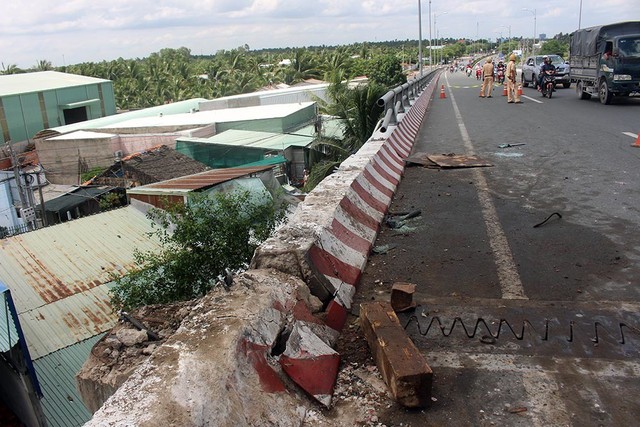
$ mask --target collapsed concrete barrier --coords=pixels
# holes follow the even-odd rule
[[[345,324],[357,286],[380,227],[404,170],[404,159],[409,155],[437,83],[436,80],[429,85],[395,127],[390,128],[385,134],[377,133],[354,155],[340,165],[337,171],[321,182],[306,198],[286,225],[257,249],[250,268],[272,268],[299,277],[306,282],[313,294],[324,302],[326,308],[322,317],[325,324],[332,329],[339,332]],[[335,381],[326,381],[328,358],[333,368],[337,358],[325,349],[320,351],[311,344],[312,339],[307,336],[307,349],[291,350],[290,354],[305,354],[305,357],[287,357],[287,367],[296,373],[292,378],[299,386],[328,407]],[[301,340],[296,337],[294,346],[299,347]]]

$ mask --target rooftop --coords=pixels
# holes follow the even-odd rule
[[[60,89],[70,87],[109,82],[109,80],[53,71],[38,72],[3,75],[0,76],[0,97],[25,93],[29,93]]]

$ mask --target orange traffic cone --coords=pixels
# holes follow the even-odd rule
[[[507,86],[505,85],[503,85],[503,91],[502,96],[506,96],[508,95]]]
[[[637,138],[637,139],[635,143],[631,145],[633,147],[640,148],[640,133],[639,131]]]
[[[519,97],[520,96],[523,94],[522,88],[522,85],[518,85],[517,93]]]
[[[440,99],[446,99],[445,88],[444,90],[444,85],[442,85],[441,88],[440,95]]]

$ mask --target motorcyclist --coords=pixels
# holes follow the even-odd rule
[[[552,73],[555,72],[555,66],[551,63],[550,59],[547,55],[543,55],[543,63],[540,69],[540,74],[538,80],[538,91],[541,91],[542,85],[542,81],[544,77],[544,75],[548,72]]]
[[[496,70],[496,74],[498,79],[500,83],[504,80],[505,70],[506,68],[503,62],[503,60],[499,60],[499,62],[497,65]]]

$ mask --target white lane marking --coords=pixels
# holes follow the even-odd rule
[[[487,182],[481,168],[474,168],[473,173],[478,191],[478,195],[487,232],[490,246],[493,252],[503,299],[528,299],[526,295],[507,239],[499,221],[496,209],[491,198]],[[474,148],[452,91],[450,91],[450,97],[454,110],[459,129],[466,149],[473,156]],[[448,85],[448,80],[445,76]]]
[[[533,98],[525,95],[522,95],[522,97],[537,103],[542,104],[543,104],[543,102],[539,100]]]
[[[633,138],[638,138],[638,134],[635,134],[631,132],[621,132],[625,135],[629,136]]]

